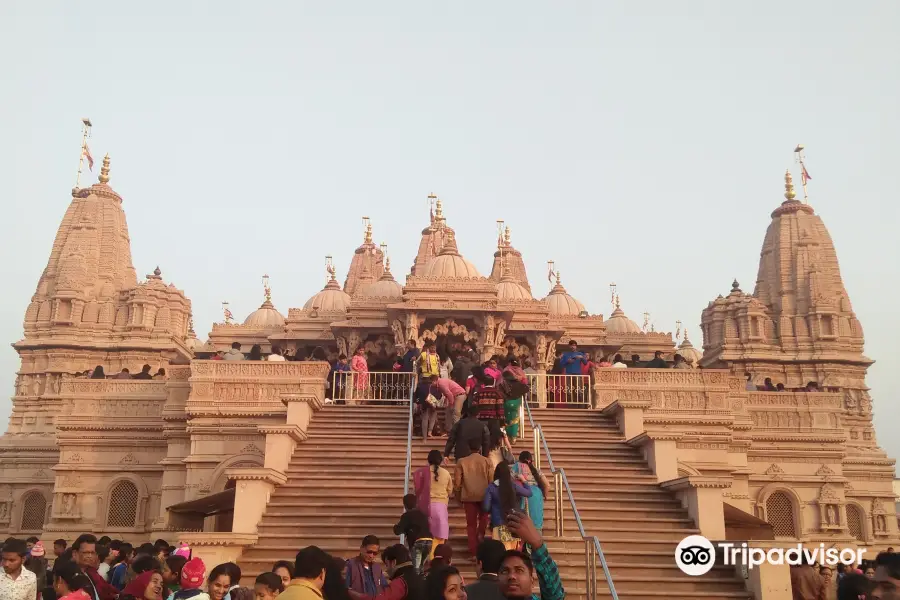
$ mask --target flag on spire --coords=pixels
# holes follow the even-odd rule
[[[805,185],[806,181],[811,180],[811,177],[808,172],[804,163],[802,161],[801,164],[801,175],[803,179],[803,182]]]
[[[94,162],[93,158],[90,152],[89,146],[85,143],[83,147],[83,154],[85,158],[86,158],[88,162],[89,168],[92,172],[92,169]]]

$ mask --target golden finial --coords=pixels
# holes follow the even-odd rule
[[[557,285],[561,285],[561,275],[559,270],[557,270],[555,274],[556,278],[556,283]]]
[[[383,265],[383,269],[388,272],[390,271],[390,260],[387,251],[388,245],[384,242],[380,243],[380,248],[382,253]]]
[[[784,196],[787,201],[794,201],[796,197],[795,193],[791,174],[789,170],[786,170],[785,177],[785,192]]]
[[[265,302],[271,302],[271,289],[269,286],[269,277],[266,273],[262,277],[262,281],[264,288]]]
[[[434,196],[435,200],[435,221],[443,221],[442,204],[441,199]]]
[[[620,297],[617,293],[614,300],[615,308],[616,309],[620,309]]]
[[[506,226],[504,232],[504,241],[506,246],[510,246],[511,244],[511,231],[509,226]]]
[[[110,178],[109,174],[110,170],[110,158],[108,152],[103,159],[102,165],[101,172],[98,178],[99,182],[103,184],[107,184],[109,182]]]

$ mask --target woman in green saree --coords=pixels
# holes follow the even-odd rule
[[[504,404],[505,422],[506,420],[505,430],[512,444],[519,435],[520,427],[520,411],[524,394],[517,397],[504,399]],[[520,366],[517,359],[512,359],[503,372],[503,378],[507,388],[521,389],[523,385],[527,387],[528,381],[527,375]]]

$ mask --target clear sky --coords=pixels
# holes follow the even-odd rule
[[[225,299],[240,320],[263,301],[260,276],[269,273],[276,306],[283,312],[301,305],[324,284],[324,255],[333,253],[341,280],[362,234],[361,216],[372,217],[376,242],[387,241],[397,277],[405,276],[428,218],[427,193],[441,196],[463,254],[488,273],[499,219],[511,225],[513,244],[524,252],[535,294],[547,293],[545,260],[555,259],[565,286],[594,313],[611,313],[608,283],[617,282],[625,312],[639,323],[647,310],[658,331],[672,331],[680,318],[698,346],[700,311],[736,278],[750,292],[770,211],[782,201],[784,169],[793,168],[793,146],[806,144],[812,204],[831,231],[852,303],[866,331],[867,354],[879,361],[869,372],[879,441],[893,456],[900,454],[900,378],[890,365],[900,337],[897,314],[900,163],[900,3],[893,0],[858,2],[585,1],[401,2],[7,2],[0,4],[0,84],[6,142],[0,145],[0,178],[5,184],[0,240],[4,286],[0,301],[0,340],[15,341],[74,184],[82,115],[94,120],[93,155],[112,157],[112,185],[124,198],[135,266],[141,276],[157,267],[192,299],[198,333],[205,338]],[[0,419],[5,420],[18,362],[14,350],[0,349]]]

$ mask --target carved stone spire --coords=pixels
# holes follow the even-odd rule
[[[790,172],[785,172],[785,200],[774,211],[763,242],[755,288],[752,296],[743,292],[735,279],[729,296],[716,298],[703,312],[704,364],[709,367],[719,361],[740,360],[733,367],[742,376],[748,363],[758,360],[791,363],[798,361],[820,361],[824,355],[846,363],[866,365],[872,362],[863,355],[863,330],[853,311],[841,277],[836,251],[828,230],[810,205],[797,201]],[[802,387],[815,377],[810,370],[801,375],[798,367],[797,374],[784,381],[787,387]]]
[[[344,291],[352,296],[355,292],[360,283],[360,279],[366,270],[369,277],[376,281],[383,273],[383,252],[373,241],[372,226],[371,220],[367,217],[363,217],[365,226],[363,243],[355,251],[344,283]]]
[[[489,278],[495,281],[499,282],[502,278],[505,268],[509,268],[514,281],[526,289],[531,294],[531,288],[528,279],[523,257],[521,252],[512,246],[511,241],[511,231],[508,225],[503,230],[498,249],[494,253],[494,258],[491,273]]]
[[[436,195],[432,194],[428,197],[430,202],[434,202],[434,210],[431,216],[430,224],[422,230],[420,243],[416,257],[410,271],[411,275],[421,274],[422,270],[427,263],[436,257],[444,246],[445,236],[454,234],[453,230],[447,224],[443,211],[443,203]]]

